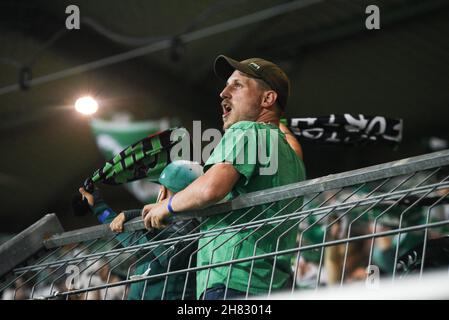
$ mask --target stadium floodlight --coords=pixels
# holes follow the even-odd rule
[[[75,107],[76,111],[77,111],[84,115],[91,115],[97,112],[98,108],[98,104],[96,100],[89,96],[85,96],[85,97],[78,98],[75,103]]]

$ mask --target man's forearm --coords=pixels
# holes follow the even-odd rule
[[[216,164],[204,175],[200,177],[185,189],[176,194],[173,198],[171,206],[175,212],[179,212],[205,208],[218,202],[224,198],[232,189],[239,178],[239,173],[229,164]]]
[[[191,210],[200,209],[207,207],[221,200],[222,199],[216,200],[207,196],[197,188],[190,188],[182,191],[173,196],[171,205],[174,211],[177,212],[187,211]],[[168,200],[166,200],[166,201],[168,205]]]

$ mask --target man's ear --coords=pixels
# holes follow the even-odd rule
[[[265,91],[263,97],[261,106],[267,108],[269,108],[273,106],[276,102],[277,97],[277,93],[276,92],[272,90],[267,90],[269,91]]]
[[[158,203],[159,202],[160,202],[164,200],[168,197],[168,190],[165,186],[161,185],[159,191]]]

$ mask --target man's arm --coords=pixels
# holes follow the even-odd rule
[[[120,241],[123,246],[128,246],[131,240],[128,234],[123,234],[123,224],[127,221],[123,212],[118,214],[107,205],[103,200],[98,192],[94,198],[94,195],[88,192],[84,188],[80,188],[79,191],[87,200],[92,212],[99,221],[103,224],[108,224],[111,230],[118,233],[116,236],[117,240]]]
[[[173,197],[172,206],[173,210],[177,212],[203,208],[216,203],[223,199],[233,188],[241,176],[236,169],[229,163],[220,163],[214,165],[203,175],[197,179],[185,189],[178,193]]]
[[[281,123],[279,124],[279,128],[285,135],[286,139],[288,143],[295,152],[300,158],[301,159],[303,159],[303,154],[301,146],[298,141],[295,137],[293,133],[290,131],[288,127]]]
[[[171,205],[172,209],[177,212],[199,209],[209,206],[216,203],[224,198],[229,193],[240,178],[240,174],[230,163],[216,163],[206,173],[197,179],[185,189],[179,192],[173,197]],[[168,207],[168,199],[157,204],[151,204],[144,207],[142,213],[145,223],[146,228],[159,228],[163,227],[162,220],[169,215]]]
[[[101,196],[98,190],[93,194],[89,193],[83,188],[79,188],[79,191],[87,200],[92,212],[99,221],[103,224],[108,224],[112,222],[114,218],[118,216],[116,212],[109,207],[104,201]]]

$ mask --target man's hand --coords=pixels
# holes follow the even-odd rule
[[[142,217],[144,221],[144,224],[147,229],[153,229],[151,228],[161,229],[167,226],[164,224],[163,220],[171,214],[168,210],[167,206],[168,200],[155,204],[149,204],[145,206],[142,211]]]
[[[125,216],[123,212],[121,212],[110,224],[110,229],[115,232],[119,233],[123,232],[123,227],[125,220]]]
[[[80,189],[79,187],[79,191],[83,197],[83,199],[86,198],[88,202],[88,204],[92,207],[94,204],[94,196],[86,191],[82,186]]]

